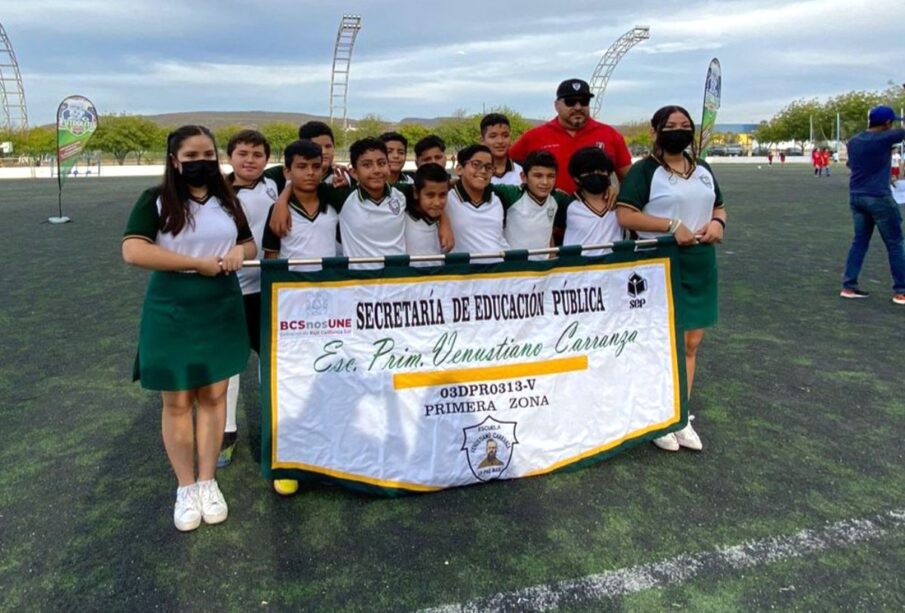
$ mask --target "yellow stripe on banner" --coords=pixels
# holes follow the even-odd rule
[[[422,372],[397,374],[393,377],[394,388],[398,390],[420,387],[427,387],[448,384],[518,378],[529,376],[548,375],[589,369],[587,355],[581,356],[543,361],[510,365],[441,371]]]

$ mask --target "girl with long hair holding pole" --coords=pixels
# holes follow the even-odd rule
[[[623,181],[617,201],[617,219],[623,228],[636,232],[641,239],[673,234],[679,246],[679,254],[685,353],[687,394],[690,398],[695,375],[697,351],[703,339],[705,328],[715,325],[718,317],[718,282],[715,244],[722,242],[726,219],[722,196],[714,174],[707,163],[698,158],[694,144],[695,126],[688,111],[679,106],[667,106],[658,110],[651,119],[651,132],[654,143],[651,155],[633,165]],[[658,438],[653,442],[660,448],[675,452],[681,447],[702,450],[702,442],[692,426],[690,416],[688,424],[683,430]]]
[[[143,193],[132,210],[122,242],[123,259],[128,263],[152,271],[143,306],[134,375],[144,388],[162,392],[162,439],[178,483],[173,523],[181,531],[194,530],[203,521],[211,525],[225,520],[229,510],[214,476],[225,423],[225,398],[229,377],[245,369],[249,348],[241,291],[235,272],[241,268],[243,260],[254,257],[256,248],[241,206],[221,173],[214,137],[206,127],[189,125],[178,129],[168,135],[166,167],[161,185]]]

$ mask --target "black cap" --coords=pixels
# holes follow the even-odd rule
[[[568,79],[559,84],[556,94],[557,98],[558,99],[577,96],[586,96],[590,98],[594,98],[594,94],[591,91],[588,83],[580,79]]]

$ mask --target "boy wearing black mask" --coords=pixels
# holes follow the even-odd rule
[[[560,203],[554,222],[554,234],[559,245],[585,245],[609,243],[623,239],[624,233],[617,221],[615,212],[607,204],[607,194],[610,184],[610,177],[614,170],[613,162],[601,148],[590,146],[575,151],[569,162],[568,171],[577,187],[576,191],[571,201]],[[582,255],[601,255],[611,252],[610,248],[584,251]]]

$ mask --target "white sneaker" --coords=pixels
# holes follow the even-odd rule
[[[676,434],[670,433],[653,440],[654,444],[661,449],[669,451],[678,451],[680,447],[675,435]]]
[[[675,437],[679,446],[698,451],[702,450],[702,444],[701,440],[696,432],[693,428],[691,423],[695,416],[689,416],[688,422],[685,428],[675,433]]]
[[[220,523],[226,520],[228,515],[228,507],[215,479],[205,481],[200,481],[197,483],[198,489],[198,495],[200,502],[201,515],[205,523],[210,524],[215,524]]]
[[[201,506],[199,501],[197,484],[178,488],[174,512],[174,523],[176,528],[180,531],[190,531],[199,527],[202,519]]]

